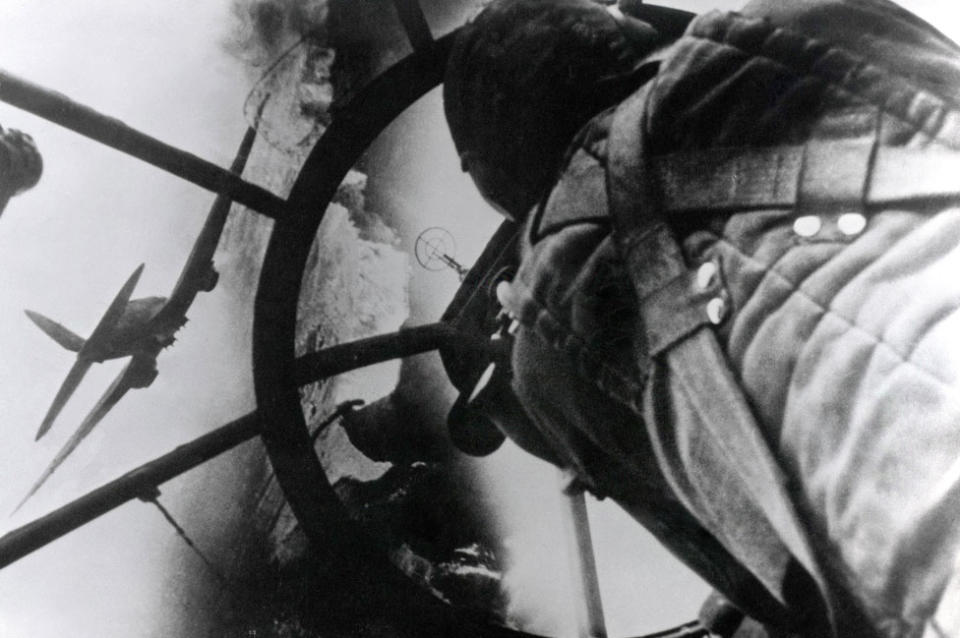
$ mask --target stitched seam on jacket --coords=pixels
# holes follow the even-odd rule
[[[563,352],[570,360],[578,375],[586,379],[605,395],[616,400],[637,414],[641,414],[641,394],[646,375],[639,377],[625,373],[621,370],[605,362],[603,356],[587,346],[584,339],[553,314],[549,307],[536,298],[529,287],[518,279],[512,284],[522,296],[521,304],[533,307],[535,315],[531,321],[527,312],[521,312],[522,323],[529,328],[536,330],[540,337],[554,349]],[[595,376],[585,374],[580,361],[582,356],[588,356],[602,373]],[[550,338],[536,327],[541,320],[548,324],[550,328],[563,336],[562,341]],[[606,387],[601,381],[604,377],[609,377],[618,381],[624,391],[619,393],[614,389]]]
[[[745,252],[732,238],[725,234],[718,241],[735,248],[738,253],[749,258],[750,262],[762,265],[763,275],[746,298],[752,299],[760,287],[766,284],[769,279],[780,274],[778,267],[788,258],[795,249],[803,245],[794,243],[788,246],[771,262],[765,262],[752,254]],[[819,267],[807,273],[797,281],[789,280],[789,290],[799,290],[819,269]],[[839,244],[847,246],[849,242],[829,242]],[[785,300],[790,297],[789,293],[784,295]],[[868,262],[863,268],[870,267]],[[817,242],[822,245],[828,242]],[[791,368],[791,378],[794,373]],[[836,256],[832,254],[831,259]],[[862,272],[862,268],[857,273]],[[765,322],[768,317],[764,317]]]
[[[929,124],[929,114],[926,122],[919,122],[907,113],[893,107],[891,95],[897,90],[908,92],[914,97],[922,96],[934,103],[937,111],[944,114],[935,118],[938,125],[942,124],[947,112],[957,112],[942,98],[900,76],[850,53],[843,49],[804,35],[800,32],[770,25],[771,29],[756,49],[746,49],[728,41],[726,32],[722,41],[694,33],[684,36],[720,47],[740,52],[749,56],[764,59],[790,71],[799,78],[815,78],[850,95],[858,97],[875,106],[883,113],[911,126],[916,132],[922,134],[934,142],[955,149],[960,147],[960,142],[943,139],[938,131],[926,130]],[[827,55],[842,55],[851,66],[839,81],[811,71],[800,70],[778,58],[772,57],[767,50],[771,41],[781,33],[800,37],[810,43],[823,44],[826,48],[822,54],[808,63],[812,67],[819,66]],[[872,93],[859,91],[850,85],[853,76],[863,75],[867,71],[875,71],[888,80],[898,85],[893,91],[885,87],[882,96]],[[747,20],[740,15],[739,20]]]
[[[787,299],[795,294],[819,310],[813,330],[817,329],[828,315],[846,325],[845,333],[855,331],[865,337],[871,342],[869,356],[871,360],[882,350],[896,359],[895,367],[907,366],[925,379],[944,390],[943,399],[960,410],[960,397],[956,397],[956,388],[910,358],[915,349],[913,348],[905,355],[888,342],[822,302],[798,287],[796,283],[777,269],[746,253],[724,237],[717,241],[726,245],[744,259],[764,269],[764,280],[768,276],[773,276],[788,286],[792,292]],[[871,605],[872,612],[878,615],[877,620],[881,622],[891,622],[899,626],[917,627],[917,619],[904,618],[903,610],[880,605]],[[851,582],[856,582],[857,577],[852,567],[844,561],[839,567],[840,573]],[[960,310],[960,306],[955,305],[938,322]],[[789,374],[787,387],[791,386],[794,373],[793,367]],[[928,330],[935,325],[931,324]]]
[[[951,401],[960,406],[960,398],[954,397],[956,388],[947,381],[941,378],[933,371],[929,370],[910,358],[911,351],[906,354],[902,353],[895,347],[881,336],[875,334],[820,300],[815,298],[799,287],[802,283],[795,282],[775,268],[742,251],[734,244],[722,238],[717,243],[723,243],[744,259],[765,270],[764,278],[769,274],[787,285],[793,292],[789,297],[796,295],[810,303],[821,311],[814,330],[820,325],[825,317],[829,315],[846,325],[848,331],[853,330],[864,336],[876,346],[882,346],[890,352],[899,361],[899,365],[908,365],[943,388],[951,390],[949,394]]]

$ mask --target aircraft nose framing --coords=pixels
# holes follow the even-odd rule
[[[291,87],[257,81],[262,93],[249,92],[244,115],[249,126],[240,139],[231,163],[226,165],[236,141],[232,139],[219,164],[165,142],[57,92],[0,69],[0,101],[143,163],[211,195],[200,232],[180,230],[190,254],[175,263],[178,273],[167,296],[141,296],[159,277],[165,262],[156,255],[138,254],[107,282],[104,301],[112,298],[99,319],[91,318],[86,327],[51,309],[50,301],[31,297],[30,309],[23,309],[27,319],[46,336],[72,357],[60,359],[62,380],[53,397],[44,396],[36,416],[46,409],[41,422],[23,424],[26,440],[35,429],[36,449],[45,452],[51,444],[56,450],[40,472],[13,512],[27,517],[60,489],[59,483],[84,462],[83,454],[97,449],[97,436],[116,437],[118,429],[151,426],[123,416],[135,402],[129,400],[115,410],[130,390],[150,390],[134,396],[162,399],[180,395],[170,383],[186,364],[178,357],[205,339],[205,309],[229,305],[222,298],[238,268],[232,259],[213,259],[221,240],[232,239],[233,227],[224,230],[231,216],[265,220],[264,231],[254,239],[240,233],[252,245],[259,241],[262,259],[251,272],[244,308],[251,310],[252,326],[244,326],[244,344],[250,347],[249,363],[232,372],[250,386],[245,407],[225,416],[213,409],[221,398],[213,395],[203,408],[217,414],[217,426],[53,510],[33,519],[0,537],[0,578],[4,569],[96,519],[136,499],[155,506],[163,519],[203,562],[224,590],[239,587],[222,567],[247,556],[238,550],[216,546],[208,529],[191,526],[190,519],[171,502],[178,488],[168,483],[230,451],[255,447],[269,463],[261,492],[244,495],[260,508],[277,505],[272,523],[285,516],[304,553],[295,559],[270,555],[271,567],[288,559],[303,579],[293,597],[312,597],[316,616],[330,616],[328,627],[347,627],[358,635],[381,630],[392,638],[426,635],[495,638],[534,638],[533,630],[505,612],[497,616],[469,597],[480,589],[508,607],[500,557],[488,558],[484,544],[458,546],[457,560],[443,562],[424,559],[413,544],[391,537],[393,520],[383,504],[409,496],[404,490],[410,485],[432,486],[432,459],[413,462],[403,456],[429,435],[425,425],[403,417],[415,414],[398,389],[379,399],[363,395],[365,381],[344,381],[344,386],[358,394],[342,397],[329,381],[360,369],[399,360],[398,379],[411,368],[435,366],[444,385],[441,390],[424,385],[407,392],[417,397],[435,393],[444,397],[442,435],[450,446],[440,452],[423,445],[452,465],[470,463],[460,453],[492,454],[495,449],[510,455],[514,442],[527,452],[543,442],[525,440],[509,431],[509,423],[524,419],[543,435],[544,428],[521,403],[517,379],[520,337],[536,328],[551,351],[576,352],[577,362],[604,392],[618,383],[629,386],[611,366],[605,367],[591,360],[589,351],[550,311],[520,298],[516,291],[540,283],[521,267],[521,250],[531,255],[541,221],[503,221],[476,254],[462,242],[459,255],[455,244],[466,234],[437,224],[394,222],[416,205],[379,203],[373,195],[368,199],[390,211],[370,222],[344,202],[369,195],[352,181],[360,170],[374,174],[382,168],[371,159],[381,154],[388,169],[422,178],[417,157],[407,157],[406,145],[421,148],[393,129],[405,118],[433,108],[430,95],[442,85],[456,37],[468,27],[461,26],[445,31],[436,27],[449,9],[440,9],[438,3],[409,0],[316,3],[328,10],[334,5],[352,5],[361,16],[385,17],[403,37],[403,42],[390,42],[387,61],[378,71],[341,94],[311,96],[314,101],[330,108],[322,114],[323,125],[298,139],[301,163],[288,182],[262,178],[259,153],[286,153],[270,139],[271,109],[295,111],[300,104],[290,97]],[[355,244],[372,245],[371,252],[392,250],[409,260],[390,262],[398,282],[406,265],[441,272],[433,278],[456,291],[435,318],[422,319],[426,312],[390,325],[381,335],[372,310],[352,306],[349,299],[332,299],[308,338],[304,336],[305,294],[320,279],[307,276],[316,263],[330,263],[331,272],[348,259],[342,246],[327,251],[321,240],[328,228],[323,224],[348,226]],[[602,516],[586,506],[619,499],[614,490],[604,491],[586,479],[588,474],[620,476],[613,463],[597,461],[598,468],[576,466],[580,459],[563,457],[559,448],[535,455],[563,468],[551,490],[564,493],[563,530],[573,541],[567,549],[570,556],[555,556],[537,570],[546,573],[570,565],[570,573],[545,578],[573,580],[574,598],[580,607],[570,614],[581,626],[571,630],[583,638],[605,638],[612,613],[604,616],[612,590],[627,580],[604,582],[598,562],[605,541],[625,555],[618,543],[594,533]],[[734,331],[744,303],[727,285],[736,268],[747,269],[756,265],[741,254],[731,267],[733,247],[725,246],[715,254],[697,255],[691,273],[672,275],[670,288],[657,289],[656,301],[674,309],[673,291],[702,295],[695,313],[675,313],[694,328],[666,326],[660,335],[664,343],[642,345],[657,349],[657,362],[667,361],[669,345],[700,331]],[[807,249],[817,255],[849,246],[866,251],[877,223],[868,182],[862,190],[863,207],[821,213],[796,192],[798,214],[786,217],[780,204],[762,212],[764,225],[778,226],[794,251],[784,261]],[[27,134],[0,129],[0,170],[6,151],[22,154],[22,168],[9,182],[0,179],[0,235],[6,223],[14,223],[15,206],[33,193],[8,201],[36,185],[37,192],[56,175],[57,157],[44,146],[45,139],[37,135],[38,145]],[[625,0],[616,3],[600,0],[623,30],[637,27],[630,22],[630,11],[642,12],[652,25],[651,33],[676,38],[687,29],[694,15],[685,11]],[[699,618],[667,630],[648,634],[645,638],[705,638],[716,635],[706,629],[707,618],[721,628],[751,619],[723,597],[710,597]],[[271,63],[277,69],[302,55],[304,69],[315,75],[322,74],[314,58],[330,61],[332,73],[347,73],[360,64],[335,50],[321,51],[305,46],[316,33],[309,30]],[[329,457],[341,454],[368,455],[384,483],[368,483],[351,476],[337,476]],[[676,544],[691,542],[690,553],[706,564],[725,552],[733,554],[726,537],[709,546],[683,537]],[[499,511],[484,501],[481,488],[468,492],[477,510],[492,519],[483,523],[506,537]],[[278,628],[295,607],[271,609],[274,598],[262,596],[264,611],[251,605],[250,615],[277,613],[268,620]],[[446,591],[432,585],[467,573],[482,585]],[[676,450],[656,448],[650,455],[701,455],[693,439],[678,442]],[[644,392],[664,380],[652,375],[635,395],[630,416],[641,416]],[[463,514],[439,487],[429,495],[449,509],[443,515],[454,519]],[[410,446],[390,440],[391,434],[375,426],[401,422],[400,435],[411,438]],[[738,197],[753,187],[733,171],[728,190]],[[425,505],[417,500],[412,510],[424,518],[409,525],[428,528],[433,522]],[[397,307],[423,294],[408,278]],[[458,522],[483,540],[486,528],[467,519]],[[389,448],[384,458],[375,458],[360,442],[365,435],[371,449]],[[668,183],[671,196],[684,197],[686,182]],[[885,168],[883,155],[870,148],[870,162]],[[732,576],[717,567],[716,581],[740,578],[739,571]],[[674,533],[671,520],[657,528],[662,536]],[[556,406],[548,405],[544,411],[564,409],[566,397],[559,397]],[[629,442],[615,440],[609,447],[621,446],[638,455]],[[117,359],[117,372],[95,365]],[[284,5],[250,0],[230,0],[238,4]],[[675,502],[649,500],[671,512]],[[16,304],[17,319],[40,338],[19,313],[22,304]],[[681,248],[693,253],[701,247],[692,240]],[[75,413],[80,423],[71,431],[65,426]],[[672,409],[672,394],[655,408]],[[779,182],[769,189],[779,196],[787,189]],[[333,333],[343,323],[359,330]],[[310,392],[323,398],[314,403],[304,403]],[[599,298],[610,292],[605,289],[587,291]],[[929,201],[943,201],[947,196],[938,191]],[[609,196],[610,182],[603,182],[603,199]],[[666,63],[666,57],[655,57],[652,67]],[[565,229],[574,227],[569,218],[558,224]],[[375,618],[366,626],[354,616]],[[515,537],[494,540],[506,547]],[[617,439],[618,434],[604,431],[597,435]],[[852,110],[844,126],[861,114]],[[84,392],[97,387],[88,404]],[[600,423],[608,415],[604,413],[590,416]],[[237,137],[245,124],[238,114]],[[239,476],[250,468],[229,468]],[[745,36],[732,28],[729,39]],[[63,354],[58,348],[48,347],[55,357]],[[642,293],[637,303],[652,304]],[[652,38],[651,34],[644,30],[635,37]],[[778,480],[765,482],[787,490]],[[364,322],[377,326],[363,333]],[[671,55],[666,46],[655,55]],[[286,592],[267,592],[277,599]],[[679,137],[696,132],[673,131]],[[204,496],[216,500],[216,489]],[[720,519],[733,514],[712,512]],[[573,165],[584,158],[566,158]],[[618,262],[610,266],[611,271],[624,266]],[[642,72],[651,73],[649,60]],[[97,321],[90,334],[83,331]],[[257,625],[251,635],[268,625]],[[84,441],[83,452],[73,456]],[[643,592],[655,598],[660,592]],[[643,264],[654,269],[663,264]],[[679,480],[669,475],[663,482]],[[703,536],[714,534],[703,527]],[[532,511],[542,504],[528,504]],[[726,147],[711,150],[726,153]],[[813,288],[817,281],[803,283]],[[98,371],[114,378],[99,377]],[[758,597],[765,601],[766,589]],[[87,276],[78,269],[76,277]]]
[[[256,137],[255,126],[246,132],[231,168],[225,170],[51,91],[0,70],[0,99],[217,194],[170,297],[131,298],[146,266],[142,264],[129,276],[87,339],[36,311],[26,310],[27,318],[56,343],[77,356],[37,432],[37,440],[47,434],[93,364],[118,357],[129,361],[17,506],[19,511],[130,390],[148,388],[160,374],[156,361],[160,352],[174,345],[198,293],[214,291],[221,279],[212,258],[233,202],[274,221],[254,303],[254,372],[257,409],[1,537],[0,569],[130,500],[157,498],[159,485],[250,439],[259,438],[267,448],[278,479],[302,527],[316,546],[333,550],[319,555],[342,567],[349,566],[385,582],[425,631],[456,628],[458,633],[482,636],[526,636],[522,632],[488,624],[447,606],[398,573],[377,548],[368,546],[331,488],[311,445],[297,392],[305,384],[372,363],[438,350],[456,351],[465,345],[479,352],[489,347],[486,334],[473,334],[472,327],[455,316],[476,305],[475,297],[488,301],[489,283],[501,270],[505,247],[514,246],[516,227],[506,222],[471,269],[453,260],[453,254],[430,255],[456,271],[464,284],[442,320],[357,342],[330,346],[300,357],[293,350],[299,286],[288,285],[300,279],[314,235],[343,178],[379,134],[409,106],[440,83],[454,33],[435,38],[416,0],[395,0],[392,4],[414,51],[377,76],[348,102],[340,105],[332,121],[307,158],[286,199],[243,179],[242,174]],[[701,629],[693,623],[678,629],[677,636],[700,636]],[[343,404],[351,408],[363,402],[349,401]]]

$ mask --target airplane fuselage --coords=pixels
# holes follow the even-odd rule
[[[137,353],[154,349],[156,344],[163,346],[173,343],[175,331],[181,326],[161,326],[155,319],[168,300],[164,297],[150,296],[129,301],[121,317],[112,331],[109,340],[97,357],[97,361],[126,357]]]
[[[213,264],[213,257],[232,204],[230,197],[222,194],[216,198],[169,298],[159,297],[130,298],[145,267],[142,263],[127,280],[86,340],[55,321],[33,311],[26,310],[28,318],[62,347],[78,354],[38,429],[36,439],[40,439],[49,429],[92,365],[110,359],[130,357],[130,360],[31,489],[20,505],[39,488],[122,397],[128,390],[148,387],[157,376],[157,354],[175,342],[175,333],[186,323],[186,313],[199,293],[213,290],[219,278]],[[251,127],[245,135],[231,168],[235,175],[241,175],[255,138],[255,129]]]

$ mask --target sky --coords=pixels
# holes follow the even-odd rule
[[[130,273],[142,262],[147,265],[134,296],[169,294],[214,196],[146,165],[4,104],[0,106],[0,123],[32,134],[45,160],[44,175],[36,188],[14,199],[0,220],[0,397],[4,442],[0,455],[0,531],[8,530],[250,409],[248,359],[236,345],[231,302],[220,289],[197,300],[177,346],[159,356],[160,375],[151,388],[131,392],[31,501],[12,519],[8,514],[123,365],[122,360],[95,365],[48,435],[39,443],[32,442],[37,427],[73,357],[28,322],[22,309],[31,308],[58,320],[80,335],[87,335]],[[222,51],[230,20],[226,2],[99,0],[85,3],[4,0],[0,31],[0,68],[65,94],[163,140],[222,165],[228,165],[246,127],[241,109],[249,81],[241,65]],[[170,619],[165,558],[176,540],[156,513],[136,501],[0,572],[0,634],[6,638],[60,636],[135,636],[162,635]]]
[[[38,187],[13,200],[3,217],[0,238],[0,352],[0,402],[10,438],[6,461],[1,470],[0,509],[17,501],[18,490],[31,481],[23,466],[56,451],[70,427],[121,369],[121,361],[95,367],[53,429],[51,439],[34,446],[31,435],[73,359],[27,321],[22,309],[31,308],[60,321],[80,335],[88,335],[125,279],[141,262],[147,265],[134,296],[169,294],[212,200],[212,195],[143,163],[5,105],[0,105],[0,123],[33,134],[45,161],[44,175]],[[0,22],[0,63],[7,71],[54,89],[168,142],[225,166],[229,162],[246,126],[240,108],[246,92],[244,69],[220,50],[229,16],[223,3],[151,2],[133,4],[116,0],[76,5],[43,1],[15,4]],[[163,395],[168,372],[146,392],[134,392],[120,405],[137,402],[146,394]],[[187,346],[161,355],[161,368],[173,367],[191,348]],[[200,319],[218,292],[202,298],[190,315]],[[180,336],[189,343],[196,330],[184,330]]]
[[[45,173],[38,187],[12,200],[0,221],[0,412],[4,444],[0,452],[0,534],[252,408],[244,325],[238,327],[238,301],[222,288],[198,298],[176,346],[159,357],[160,376],[150,388],[130,393],[31,502],[16,517],[6,517],[123,364],[118,361],[94,367],[45,440],[34,444],[34,432],[73,359],[26,320],[22,309],[35,309],[86,336],[135,266],[147,263],[135,296],[169,294],[213,195],[149,166],[0,103],[0,123],[32,134],[45,158]],[[251,81],[242,64],[225,52],[231,21],[227,0],[100,0],[78,3],[61,0],[4,0],[0,27],[0,68],[61,92],[163,140],[219,164],[228,165],[246,126],[241,109]],[[157,516],[144,515],[145,505],[133,502],[0,573],[0,635],[5,638],[61,636],[161,636],[170,627],[164,550],[176,542]],[[590,513],[611,636],[649,631],[689,619],[705,589],[690,573],[678,567],[614,505],[591,504]],[[430,187],[431,162],[410,165],[411,179],[422,180],[423,223],[452,209],[449,195]],[[920,0],[903,3],[956,39],[960,34],[960,16],[950,2]],[[520,520],[526,503],[546,501],[553,478],[548,468],[531,463],[538,486],[504,505]],[[469,263],[495,219],[457,232],[463,262]],[[716,7],[733,8],[737,2],[677,1],[674,6],[695,11]],[[476,210],[476,198],[458,185],[453,209]],[[550,547],[531,554],[531,572],[552,556]],[[191,489],[189,480],[170,487],[172,491]],[[424,107],[432,118],[440,114],[435,104]],[[450,144],[442,133],[429,144]],[[455,287],[454,276],[439,286]],[[536,535],[526,527],[519,534]]]

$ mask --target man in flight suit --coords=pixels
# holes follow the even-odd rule
[[[960,48],[922,20],[886,0],[757,0],[735,13],[712,12],[695,18],[681,38],[665,42],[652,15],[630,5],[612,11],[586,0],[497,0],[463,30],[453,48],[444,88],[446,114],[463,166],[492,205],[523,224],[521,266],[501,301],[520,325],[512,350],[512,389],[529,418],[497,423],[525,449],[569,471],[584,490],[614,499],[748,618],[733,635],[960,637],[960,300]]]

